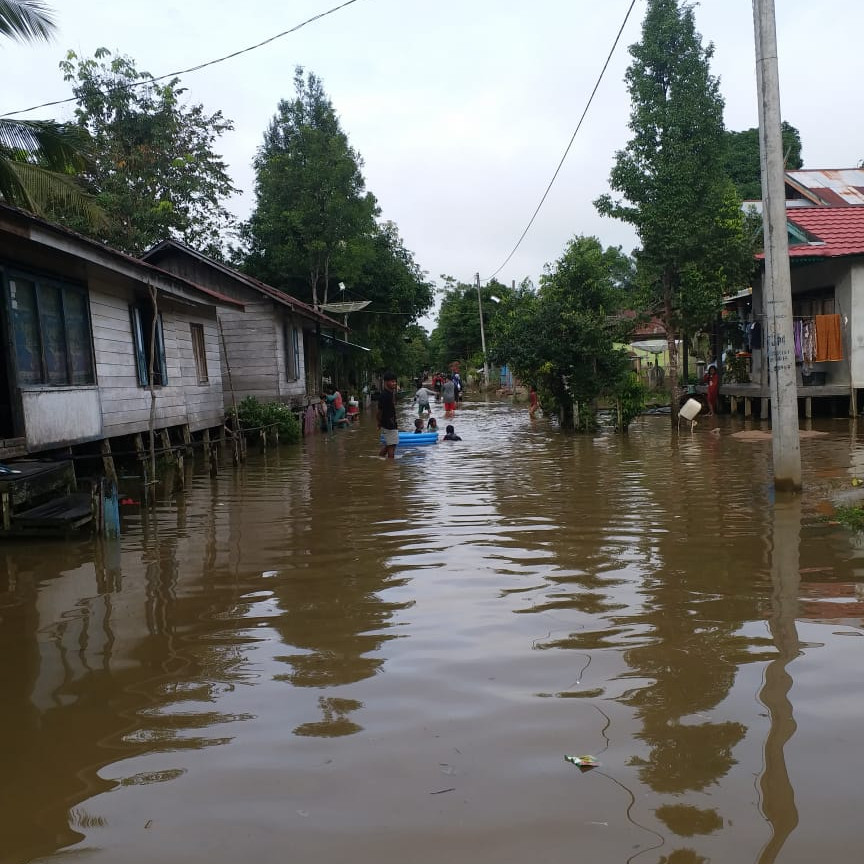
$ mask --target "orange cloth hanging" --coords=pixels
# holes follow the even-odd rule
[[[837,313],[827,315],[814,315],[814,324],[816,332],[816,350],[813,362],[832,361],[838,361],[843,360],[843,346],[841,324],[841,316]]]

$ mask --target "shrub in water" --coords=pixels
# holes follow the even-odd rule
[[[245,436],[250,437],[258,437],[262,428],[266,430],[268,437],[274,437],[277,431],[280,443],[296,443],[300,440],[301,432],[299,421],[289,406],[280,402],[273,402],[261,403],[253,395],[243,399],[237,406],[237,414]],[[232,409],[231,415],[235,414]]]

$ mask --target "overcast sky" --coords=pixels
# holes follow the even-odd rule
[[[478,270],[484,279],[500,267],[525,227],[563,153],[631,0],[359,0],[351,5],[251,53],[183,77],[189,100],[223,112],[237,127],[218,144],[243,195],[231,206],[243,218],[254,204],[251,160],[279,99],[292,97],[295,64],[315,72],[322,80],[353,146],[362,155],[367,186],[379,200],[383,218],[393,220],[420,267],[434,279],[445,273],[468,282]],[[89,57],[100,45],[132,56],[138,67],[157,76],[249,46],[339,4],[339,0],[250,0],[242,5],[226,0],[111,0],[48,0],[55,9],[59,32],[50,46],[25,47],[6,41],[0,47],[3,86],[0,113],[71,95],[56,66],[68,48]],[[846,168],[864,159],[864,112],[861,108],[863,7],[862,0],[779,0],[777,11],[783,116],[802,132],[804,167]],[[623,81],[631,44],[638,40],[646,2],[638,1],[589,113],[550,196],[525,241],[498,277],[503,281],[536,279],[575,233],[586,233],[630,251],[637,241],[628,226],[598,217],[591,202],[604,191],[615,152],[626,143],[629,102]],[[697,27],[716,50],[712,70],[721,77],[728,129],[743,129],[757,124],[752,6],[750,0],[706,0],[696,7]],[[22,116],[69,118],[69,105]]]

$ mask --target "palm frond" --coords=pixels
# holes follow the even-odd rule
[[[8,157],[39,164],[53,171],[82,170],[86,165],[90,141],[87,131],[75,125],[44,121],[22,120],[11,118],[0,118],[0,153]]]
[[[0,34],[16,41],[27,42],[42,40],[48,41],[52,35],[55,27],[50,8],[41,0],[0,0]]]
[[[55,204],[81,215],[93,226],[102,226],[106,224],[106,216],[94,198],[82,191],[73,177],[27,162],[19,161],[0,154],[0,199],[11,205],[18,206],[38,214],[43,213],[50,205]]]

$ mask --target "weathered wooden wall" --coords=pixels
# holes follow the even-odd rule
[[[214,310],[177,305],[163,295],[158,301],[162,316],[167,372],[167,385],[156,388],[156,428],[188,424],[193,431],[222,423],[223,417],[223,392],[217,324]],[[97,375],[102,404],[104,437],[111,437],[145,431],[150,427],[150,389],[138,385],[130,318],[129,305],[143,296],[134,294],[132,285],[95,276],[90,279],[90,306]],[[190,327],[193,322],[203,325],[209,382],[198,384]]]
[[[164,248],[157,251],[147,259],[156,266],[243,303],[246,311],[224,307],[219,313],[224,335],[235,398],[238,402],[247,396],[253,396],[262,402],[277,401],[305,404],[319,394],[320,374],[306,368],[305,357],[310,353],[303,343],[316,339],[314,321],[292,312],[289,297],[284,304],[242,281],[241,274],[234,275],[175,248]],[[299,368],[295,377],[288,374],[284,326],[286,322],[298,329],[300,335]],[[233,404],[227,374],[228,370],[223,360],[223,377],[226,410]]]

